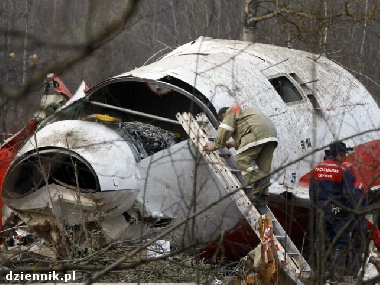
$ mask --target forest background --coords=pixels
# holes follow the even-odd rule
[[[111,1],[95,0],[42,0],[38,1],[18,0],[2,0],[0,6],[0,133],[14,133],[27,123],[30,117],[38,107],[42,82],[48,72],[53,72],[59,76],[73,93],[83,79],[90,87],[106,79],[151,62],[180,45],[196,39],[200,36],[227,39],[240,39],[304,50],[318,54],[322,54],[344,66],[360,80],[373,95],[376,101],[380,102],[379,78],[380,42],[380,2],[373,0],[208,0],[203,1],[191,0],[180,1],[170,0]],[[125,12],[132,3],[132,9],[129,14]]]

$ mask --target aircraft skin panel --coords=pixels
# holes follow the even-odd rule
[[[214,76],[209,76],[214,79],[220,77],[226,80],[231,80],[231,76],[241,78],[234,75],[233,70],[229,69],[228,77],[218,73],[230,63],[240,64],[244,62],[252,72],[261,72],[267,79],[277,74],[296,73],[300,78],[302,82],[308,84],[310,88],[317,96],[322,108],[332,108],[349,104],[355,104],[374,103],[373,97],[368,96],[368,91],[352,75],[337,64],[327,59],[323,56],[318,57],[306,52],[262,44],[250,44],[233,41],[215,40],[201,37],[197,41],[169,54],[160,61],[134,70],[130,73],[138,77],[158,79],[170,74],[191,84],[196,84],[196,77],[206,73],[202,67],[202,61],[206,61],[210,58],[219,58],[218,62],[214,61],[214,67],[208,67],[210,75],[214,70]],[[201,88],[196,86],[209,99],[216,94],[211,92],[216,88]],[[238,98],[246,93],[246,89],[241,89]],[[192,70],[190,78],[187,74],[186,70]],[[251,76],[257,80],[261,77]],[[226,84],[231,88],[232,84]],[[181,72],[177,72],[178,67]]]
[[[43,187],[27,196],[18,199],[6,200],[8,206],[17,209],[17,212],[29,219],[31,224],[36,225],[40,222],[39,218],[28,217],[29,213],[40,212],[42,217],[46,214],[46,219],[54,223],[54,217],[63,224],[72,225],[81,224],[85,221],[100,220],[110,219],[117,216],[121,216],[125,210],[130,208],[135,201],[138,190],[118,191],[112,191],[93,193],[81,193],[79,198],[77,191],[66,187],[55,184],[51,184]]]
[[[375,139],[379,137],[379,131],[375,131],[377,129],[380,127],[380,123],[379,109],[373,108],[373,106],[361,105],[355,105],[344,108],[339,107],[332,111],[326,112],[325,119],[320,122],[322,128],[322,123],[329,126],[330,130],[335,136],[336,138],[340,138],[342,139],[348,137],[353,136],[358,133],[367,131],[374,130],[374,133],[369,133],[365,135],[365,140],[371,139]],[[359,137],[360,138],[353,138],[352,141],[359,143],[363,143],[363,138]]]
[[[85,82],[83,80],[82,82],[77,90],[74,94],[61,108],[61,109],[66,107],[76,101],[84,97],[85,95],[85,93],[88,88]]]
[[[200,36],[198,40],[178,48],[163,58],[175,58],[180,66],[182,64],[181,55],[192,54],[207,58],[211,54],[229,56],[231,62],[239,58],[247,58],[246,63],[262,73],[268,78],[281,73],[295,73],[300,77],[301,81],[312,86],[313,91],[318,93],[323,107],[328,108],[331,104],[331,99],[335,100],[333,106],[345,105],[349,102],[353,104],[361,103],[365,100],[374,103],[373,97],[368,96],[368,92],[360,82],[355,77],[342,67],[325,57],[298,50],[291,49],[264,44],[225,40],[217,40]],[[224,65],[223,60],[220,60],[219,65]],[[252,58],[258,59],[252,64]]]
[[[214,201],[221,199],[226,194],[220,181],[216,178],[203,158],[197,151],[196,147],[190,141],[183,141],[167,149],[154,154],[150,157],[144,159],[137,165],[140,175],[141,190],[136,197],[137,201],[141,201],[148,212],[153,216],[160,218],[169,218],[179,220],[186,219],[190,215],[205,209]],[[187,246],[196,240],[199,242],[206,242],[215,238],[220,234],[220,228],[227,230],[231,229],[243,218],[232,199],[228,198],[220,201],[220,206],[210,209],[196,218],[196,228],[188,228],[179,230],[173,233],[173,241],[177,243],[183,243]],[[194,156],[198,157],[194,162]],[[177,236],[179,232],[183,233]],[[176,223],[173,221],[171,225]]]
[[[291,59],[293,60],[301,58],[311,57],[313,55],[307,52],[264,44],[247,42],[236,40],[227,40],[215,39],[207,37],[199,37],[197,40],[181,46],[164,56],[162,59],[189,54],[197,54],[201,55],[216,54],[225,54],[232,58],[241,57],[246,58],[250,61],[254,61],[255,64],[262,64],[261,69],[270,67],[286,59]]]

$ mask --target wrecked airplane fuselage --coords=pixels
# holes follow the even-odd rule
[[[208,167],[204,162],[197,166],[194,162],[195,148],[177,135],[154,126],[140,122],[124,123],[118,120],[110,122],[104,120],[105,116],[101,115],[93,121],[83,120],[63,120],[50,124],[43,128],[19,152],[19,157],[12,165],[4,185],[3,197],[9,207],[16,210],[28,224],[38,229],[39,224],[51,223],[51,228],[43,227],[44,231],[54,230],[62,225],[71,226],[96,221],[103,229],[105,234],[112,239],[133,240],[140,236],[142,230],[147,237],[172,223],[172,219],[185,219],[189,212],[206,207],[211,195],[214,200],[223,196],[216,181],[208,179]],[[231,201],[221,201],[224,210],[219,217],[220,221],[213,220],[214,227],[208,226],[208,215],[199,216],[198,229],[205,237],[204,242],[212,237],[222,224],[233,226],[239,221],[240,217],[235,215],[236,210]],[[201,187],[196,195],[198,200],[194,200],[194,179],[195,175]],[[180,238],[192,239],[189,235]],[[18,189],[9,193],[7,189]]]
[[[350,137],[347,143],[356,147],[357,153],[369,148],[379,153],[379,131],[370,131],[379,127],[380,116],[378,108],[370,94],[352,75],[328,59],[297,50],[243,42],[201,38],[181,47],[154,63],[110,79],[91,88],[85,97],[72,102],[42,123],[35,135],[25,143],[7,173],[3,186],[3,198],[5,203],[22,216],[29,225],[37,226],[47,221],[59,228],[96,221],[109,239],[132,240],[147,238],[203,210],[202,214],[192,219],[166,237],[179,246],[197,245],[201,247],[217,238],[225,231],[230,233],[231,255],[238,253],[235,248],[248,246],[245,252],[257,241],[249,238],[252,233],[248,231],[242,216],[231,198],[222,199],[226,192],[176,120],[176,112],[190,112],[195,115],[204,114],[213,126],[217,128],[216,112],[219,108],[239,103],[257,106],[270,116],[276,125],[279,135],[279,144],[274,156],[273,169],[281,169],[273,175],[270,190],[270,206],[281,222],[290,217],[287,211],[292,211],[289,233],[295,242],[305,237],[298,232],[308,232],[309,206],[307,185],[301,183],[315,162],[320,161],[324,154],[321,148],[334,140]],[[362,177],[376,177],[375,169],[362,171]],[[380,184],[378,179],[366,186],[375,189]],[[365,158],[376,164],[376,154],[371,158]],[[361,137],[352,135],[368,130]],[[352,161],[361,160],[352,154]]]

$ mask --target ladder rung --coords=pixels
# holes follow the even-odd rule
[[[241,171],[237,169],[228,169],[233,173],[240,173]],[[246,188],[249,189],[251,188]]]

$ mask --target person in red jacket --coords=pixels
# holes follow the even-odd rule
[[[333,282],[343,282],[344,278],[343,273],[345,266],[347,254],[349,249],[350,233],[352,218],[350,214],[355,207],[357,202],[353,178],[350,172],[340,165],[348,153],[353,148],[348,148],[345,143],[339,141],[330,144],[329,149],[328,156],[324,161],[317,164],[313,169],[311,173],[311,178],[309,186],[309,195],[311,203],[315,207],[317,216],[315,229],[316,233],[317,257],[320,265],[324,266],[324,253],[328,254],[326,268],[326,278]],[[332,244],[332,250],[330,253],[326,251]]]

